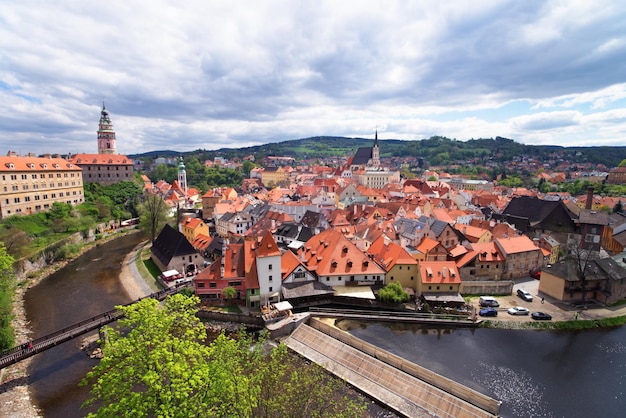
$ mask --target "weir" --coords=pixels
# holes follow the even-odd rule
[[[453,418],[460,417],[498,417],[501,402],[378,348],[314,318],[310,318],[309,323],[300,325],[284,342],[289,348],[341,378],[372,398],[388,406],[401,415],[409,417],[432,416]]]

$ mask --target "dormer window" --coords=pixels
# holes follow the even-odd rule
[[[344,253],[348,253],[348,249],[345,245],[342,250],[343,252]]]
[[[332,268],[337,268],[338,263],[335,261],[334,260],[331,264]]]
[[[13,163],[8,163],[4,165],[6,166],[10,169],[14,169],[15,168]]]
[[[28,166],[29,168],[33,169],[35,168],[35,164],[33,163],[29,163]]]
[[[57,169],[60,168],[59,164],[56,163],[52,166],[55,166],[53,167]]]
[[[347,267],[350,268],[351,268],[353,264],[352,261],[348,261],[347,263]]]

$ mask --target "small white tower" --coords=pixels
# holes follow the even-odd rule
[[[186,193],[187,191],[187,182],[185,166],[183,162],[183,159],[181,155],[180,161],[178,167],[178,183],[182,190]]]

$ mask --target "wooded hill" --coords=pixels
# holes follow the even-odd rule
[[[626,158],[626,147],[567,147],[551,145],[525,145],[503,137],[474,139],[466,141],[461,141],[444,137],[436,136],[428,139],[416,140],[379,139],[379,144],[381,157],[421,157],[432,165],[463,163],[477,158],[483,163],[513,161],[516,157],[527,156],[536,158],[542,161],[552,161],[560,159],[573,163],[582,163],[603,164],[610,168],[615,167]],[[141,154],[129,155],[132,158],[172,156],[194,156],[201,160],[220,156],[228,159],[245,157],[253,154],[257,162],[267,156],[285,156],[292,157],[297,161],[352,156],[359,147],[371,147],[374,139],[321,136],[266,144],[252,147],[232,148],[224,148],[217,150],[198,150],[189,152],[163,151],[154,151]]]

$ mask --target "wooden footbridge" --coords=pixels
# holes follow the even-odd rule
[[[27,342],[21,345],[0,353],[0,369],[2,369],[53,347],[67,341],[99,328],[120,318],[122,314],[119,310],[113,309],[69,326],[65,328]],[[129,305],[145,298],[153,298],[162,301],[168,296],[177,293],[183,288],[188,287],[188,284],[180,284],[180,285],[162,290],[136,300],[127,304]]]
[[[284,342],[288,347],[348,382],[362,392],[388,406],[403,416],[413,417],[472,418],[498,416],[501,402],[383,350],[319,320],[315,318],[309,318],[309,324],[301,324]]]

